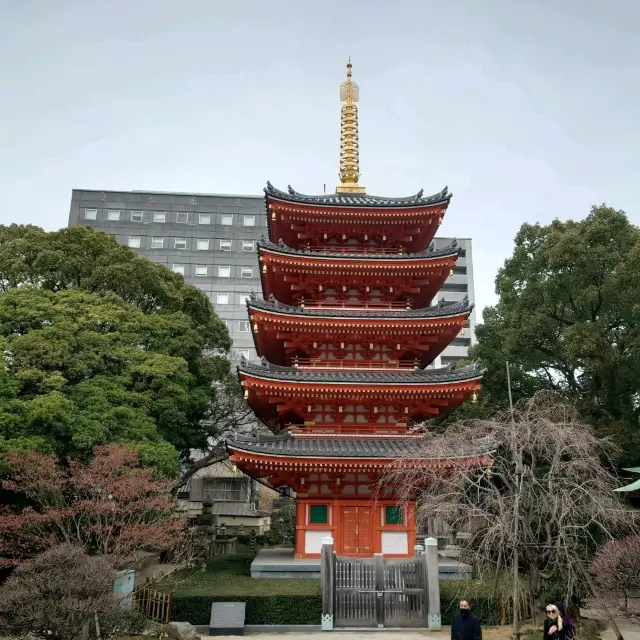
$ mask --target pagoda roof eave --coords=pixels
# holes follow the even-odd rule
[[[443,319],[467,316],[472,312],[474,305],[470,303],[467,295],[462,301],[440,304],[419,309],[389,310],[380,311],[372,310],[344,309],[309,309],[298,306],[287,305],[274,300],[268,300],[259,299],[254,295],[246,302],[249,313],[253,311],[261,311],[280,315],[297,316],[311,319],[318,318],[372,320],[389,321],[431,319]]]
[[[425,197],[423,190],[412,196],[397,198],[384,197],[364,194],[339,194],[335,193],[319,195],[306,195],[295,191],[289,185],[286,193],[274,187],[271,183],[267,181],[267,185],[264,189],[265,197],[274,199],[289,203],[312,205],[324,207],[347,208],[365,208],[400,209],[415,208],[438,205],[449,205],[452,195],[445,186],[440,192]]]
[[[493,454],[497,448],[495,442],[485,438],[473,443],[459,443],[456,450],[426,456],[429,447],[423,447],[423,438],[356,438],[331,439],[327,438],[298,438],[288,435],[237,436],[226,441],[228,451],[247,453],[267,458],[298,458],[329,459],[345,461],[351,460],[362,462],[371,461],[375,462],[405,460],[417,460],[442,461],[454,463],[467,459],[475,459]]]
[[[275,243],[263,236],[257,244],[257,249],[259,257],[265,251],[295,257],[320,260],[325,259],[341,261],[351,261],[355,260],[362,263],[372,263],[377,261],[389,262],[422,261],[443,258],[459,258],[460,249],[455,238],[449,247],[438,249],[428,249],[421,252],[410,254],[368,254],[321,252],[294,249],[281,242]]]
[[[480,380],[486,371],[475,364],[457,369],[450,367],[438,369],[417,369],[406,373],[361,371],[351,370],[321,371],[291,367],[278,366],[268,363],[263,357],[261,365],[251,364],[243,357],[238,368],[238,373],[241,379],[243,375],[275,382],[311,384],[324,384],[357,386],[362,385],[369,388],[373,385],[397,385],[405,387],[420,386],[439,386],[458,383],[466,383]]]

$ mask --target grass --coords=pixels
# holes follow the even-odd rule
[[[165,588],[174,592],[174,596],[202,596],[206,595],[227,596],[241,596],[270,594],[275,595],[317,595],[321,593],[320,580],[308,578],[299,579],[274,578],[263,578],[259,579],[251,578],[250,567],[254,556],[222,556],[214,558],[207,563],[206,570],[196,569],[191,569],[178,575],[174,581],[168,582]]]

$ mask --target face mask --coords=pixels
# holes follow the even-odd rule
[[[460,612],[463,617],[465,617],[469,615],[470,611],[469,609],[460,609]]]

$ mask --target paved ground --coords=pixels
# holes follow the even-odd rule
[[[624,621],[618,621],[619,628],[624,640],[640,640],[640,626],[636,625],[631,625]],[[616,635],[612,628],[609,625],[605,630],[601,631],[601,636],[602,640],[616,640]]]
[[[265,633],[255,634],[255,638],[261,640],[306,640],[310,639],[337,640],[371,640],[372,636],[378,635],[385,640],[446,640],[449,636],[448,632],[427,633],[426,631],[415,630],[409,629],[401,631],[393,631],[370,629],[360,631],[356,630],[347,632],[343,631],[304,633]],[[209,636],[201,636],[203,640]],[[226,636],[230,638],[238,636]]]

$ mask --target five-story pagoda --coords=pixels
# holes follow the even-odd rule
[[[248,474],[266,479],[274,488],[288,487],[296,492],[297,517],[295,555],[301,558],[319,557],[322,538],[331,534],[338,555],[367,557],[379,552],[392,557],[411,557],[415,542],[415,505],[399,504],[392,487],[379,487],[379,479],[388,464],[430,465],[444,470],[458,464],[478,465],[486,461],[484,452],[476,450],[461,458],[426,459],[419,454],[422,423],[452,410],[479,389],[482,372],[475,367],[436,369],[426,368],[465,327],[472,309],[467,299],[457,303],[431,303],[455,265],[459,250],[456,243],[435,251],[431,243],[452,198],[447,189],[428,197],[421,192],[406,198],[386,198],[367,195],[360,184],[357,111],[358,87],[352,80],[350,63],[342,86],[340,182],[335,194],[315,196],[280,191],[268,183],[265,192],[269,237],[258,244],[263,300],[253,295],[247,305],[260,365],[242,361],[238,372],[247,399],[257,416],[281,435],[236,438],[228,443],[232,462]]]

